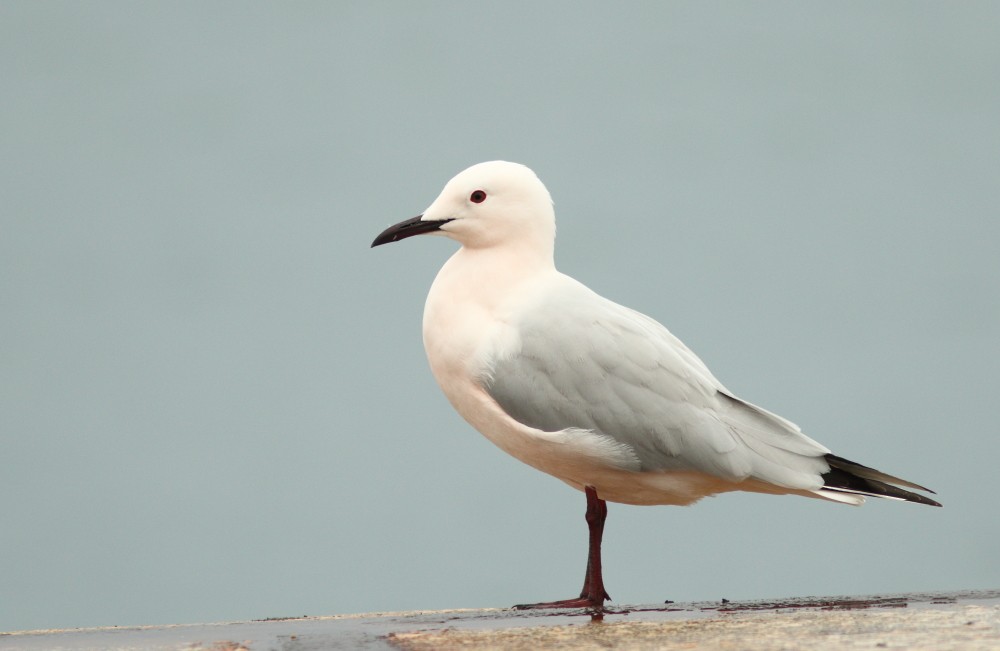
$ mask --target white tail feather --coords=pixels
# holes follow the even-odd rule
[[[812,491],[811,492],[820,497],[829,500],[847,504],[854,506],[859,506],[865,503],[865,499],[864,494],[848,490],[836,488],[825,488]]]

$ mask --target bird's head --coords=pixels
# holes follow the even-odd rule
[[[458,241],[466,248],[483,248],[508,245],[519,247],[540,247],[551,251],[555,234],[555,220],[552,200],[547,190],[531,169],[521,164],[502,161],[490,161],[469,167],[450,180],[437,198],[422,214],[388,228],[373,241],[372,247],[425,233],[444,235]]]

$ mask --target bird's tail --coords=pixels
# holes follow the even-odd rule
[[[831,454],[826,454],[824,458],[830,464],[830,470],[822,475],[824,482],[823,488],[816,492],[829,499],[851,503],[860,504],[863,500],[862,496],[872,496],[911,502],[940,507],[941,504],[927,497],[899,487],[903,486],[934,494],[933,490]]]

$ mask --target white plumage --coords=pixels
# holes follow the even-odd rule
[[[689,504],[705,496],[735,490],[780,494],[791,493],[860,505],[869,494],[938,505],[932,500],[892,485],[922,487],[829,454],[830,450],[803,434],[794,423],[735,397],[683,343],[655,320],[601,297],[577,281],[557,271],[554,264],[555,217],[550,195],[531,170],[521,165],[498,161],[476,165],[455,176],[423,215],[389,228],[376,239],[373,246],[422,233],[445,235],[463,245],[440,270],[427,297],[423,323],[424,343],[433,374],[453,406],[469,423],[507,453],[582,490],[591,489],[600,500],[637,504]],[[588,603],[603,602],[603,585]]]

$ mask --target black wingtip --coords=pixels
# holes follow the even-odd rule
[[[933,494],[933,491],[917,484],[893,476],[832,454],[827,454],[824,459],[830,464],[830,470],[822,476],[825,487],[871,496],[891,498],[938,507],[942,504],[923,495],[902,488],[893,484],[898,484]]]

